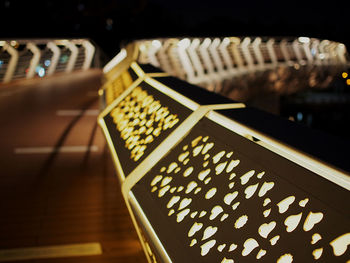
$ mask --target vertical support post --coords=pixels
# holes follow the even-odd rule
[[[11,58],[9,62],[8,67],[3,80],[4,83],[10,82],[12,78],[16,68],[19,56],[18,53],[18,51],[9,44],[7,42],[4,44],[4,48],[11,56]]]
[[[65,44],[65,45],[71,52],[71,54],[68,61],[65,71],[67,72],[71,72],[73,70],[78,54],[78,49],[75,44],[70,41],[67,41]]]
[[[32,42],[28,42],[30,43],[27,43],[26,48],[32,52],[33,54],[33,56],[30,62],[29,68],[27,73],[26,76],[27,79],[32,78],[34,77],[35,73],[36,66],[39,64],[41,53],[40,49],[33,43]]]
[[[53,52],[53,54],[51,58],[50,66],[49,66],[47,71],[47,75],[51,75],[55,72],[56,68],[57,65],[59,60],[60,54],[61,53],[59,47],[53,42],[51,41],[47,43],[47,47]]]
[[[86,40],[85,39],[82,43],[83,46],[85,50],[85,59],[82,68],[84,70],[86,70],[90,68],[93,57],[95,53],[95,48],[91,43],[90,41]]]

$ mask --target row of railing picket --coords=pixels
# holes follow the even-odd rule
[[[85,70],[91,67],[95,52],[95,47],[88,39],[63,39],[59,40],[45,39],[34,39],[30,40],[0,40],[0,83],[6,83],[16,79],[26,78],[28,79],[37,76],[42,77],[51,75],[57,72],[71,72],[75,70]]]

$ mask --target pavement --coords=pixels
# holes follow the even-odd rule
[[[101,131],[96,121],[99,108],[97,91],[101,84],[102,72],[96,68],[87,71],[53,76],[42,79],[23,80],[4,85],[0,83],[0,258],[0,262],[7,262],[5,250],[18,251],[31,247],[44,249],[48,246],[97,243],[102,247],[102,254],[87,256],[62,256],[38,259],[34,254],[31,259],[14,261],[27,263],[80,262],[147,262],[123,199],[110,155]]]

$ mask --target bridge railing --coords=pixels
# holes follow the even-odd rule
[[[161,69],[165,72],[191,83],[240,101],[246,100],[243,89],[252,91],[256,86],[256,92],[275,91],[282,93],[290,93],[298,89],[318,87],[319,88],[327,87],[332,80],[349,66],[349,57],[345,45],[338,42],[305,37],[291,38],[243,37],[228,37],[224,38],[164,38],[134,41],[126,47],[113,59],[105,66],[104,71],[107,77],[114,74],[112,68],[127,58],[131,57],[139,63],[152,65]],[[240,90],[241,95],[237,97],[236,89]]]
[[[17,79],[49,76],[58,72],[71,72],[75,70],[86,70],[92,66],[96,48],[92,42],[87,39],[32,39],[28,40],[0,40],[0,83],[6,83]]]
[[[300,38],[293,40],[270,41],[265,53],[261,51],[260,41],[231,39],[238,42],[208,39],[176,39],[139,41],[128,46],[104,67],[105,83],[99,92],[103,108],[98,119],[108,145],[126,204],[147,258],[149,262],[219,262],[223,263],[244,262],[312,262],[319,260],[326,262],[347,262],[350,257],[350,231],[348,201],[350,194],[350,167],[346,153],[350,147],[349,143],[297,124],[293,122],[254,108],[228,98],[217,86],[226,80],[237,83],[235,88],[247,83],[248,89],[254,89],[259,79],[280,85],[280,92],[288,92],[284,85],[310,85],[310,75],[320,75],[320,84],[347,65],[345,47],[337,43]],[[279,72],[286,75],[282,80],[274,80],[271,74]],[[189,82],[205,83],[200,87]]]

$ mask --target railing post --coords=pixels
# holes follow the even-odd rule
[[[26,75],[26,77],[27,79],[32,78],[34,77],[35,73],[36,66],[38,65],[40,60],[41,52],[37,46],[34,43],[30,42],[28,44],[27,42],[26,48],[32,52],[33,54],[33,56],[30,62],[29,69]]]
[[[4,48],[11,56],[11,58],[9,62],[8,67],[3,80],[4,83],[11,81],[17,65],[19,54],[18,56],[18,51],[9,44],[6,42],[5,41]]]
[[[70,41],[67,41],[65,44],[65,45],[71,52],[71,54],[68,61],[65,71],[67,72],[71,72],[73,70],[78,54],[78,49],[75,44]]]
[[[86,40],[82,42],[82,44],[85,50],[85,59],[83,64],[82,69],[85,70],[89,69],[91,67],[91,63],[94,55],[95,53],[95,47],[89,42],[91,41]]]
[[[49,66],[47,71],[47,75],[51,75],[55,72],[56,68],[57,65],[59,60],[60,54],[61,53],[59,47],[53,42],[51,41],[47,43],[47,47],[51,50],[53,54],[51,59],[50,66]]]

